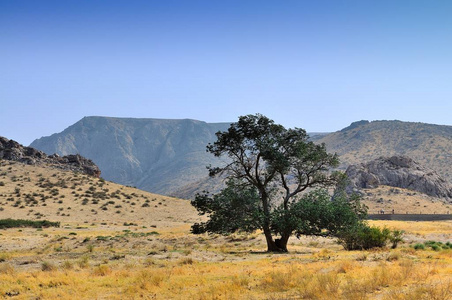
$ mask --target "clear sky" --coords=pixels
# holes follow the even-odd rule
[[[59,132],[84,117],[93,115],[123,117],[170,118],[189,118],[212,122],[234,121],[241,115],[259,112],[288,127],[300,127],[310,131],[336,131],[358,120],[400,120],[452,125],[452,1],[380,0],[343,1],[339,0],[250,1],[244,0],[204,1],[142,0],[54,0],[0,0],[0,135],[27,145],[37,138]]]

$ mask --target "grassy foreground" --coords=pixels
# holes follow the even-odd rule
[[[452,250],[441,249],[436,251],[428,247],[423,250],[414,250],[413,245],[429,240],[452,241],[452,222],[416,222],[378,221],[371,224],[407,231],[406,242],[401,244],[397,250],[383,249],[372,251],[345,251],[331,239],[317,238],[292,239],[288,254],[268,254],[264,252],[265,242],[261,235],[207,236],[195,236],[188,233],[189,225],[164,228],[146,228],[137,224],[111,226],[66,224],[60,228],[35,229],[31,228],[0,230],[0,296],[20,299],[236,299],[452,299]]]

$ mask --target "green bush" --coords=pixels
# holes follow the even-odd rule
[[[423,243],[418,243],[413,246],[415,250],[423,250],[427,248],[427,247],[430,248],[435,251],[445,250],[452,249],[452,243],[448,242],[444,243],[443,242],[430,240]]]
[[[382,247],[386,246],[387,242],[394,236],[391,231],[387,228],[371,227],[364,223],[360,223],[352,227],[345,230],[339,234],[338,242],[347,250],[366,250],[374,248]]]
[[[441,250],[441,246],[437,244],[432,244],[431,247],[434,251],[438,251]]]
[[[60,222],[53,222],[46,220],[35,221],[29,220],[17,219],[13,219],[7,218],[9,219],[1,219],[0,222],[0,229],[13,228],[30,227],[34,228],[53,227],[60,227]]]
[[[425,245],[421,243],[418,243],[413,246],[415,250],[425,250]]]
[[[389,240],[392,244],[391,248],[394,249],[397,247],[398,243],[403,241],[403,236],[405,232],[402,230],[393,230],[390,235],[389,238]]]

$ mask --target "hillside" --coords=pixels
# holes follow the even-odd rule
[[[206,145],[215,140],[215,132],[229,128],[229,123],[217,123],[211,124],[199,121],[186,119],[180,120],[144,119],[98,117],[86,117],[61,132],[35,140],[30,146],[48,153],[58,153],[59,155],[80,154],[93,160],[100,168],[105,179],[126,185],[135,186],[141,189],[161,194],[169,195],[176,190],[200,179],[207,176],[206,166],[210,164],[219,164],[218,160],[206,152]]]
[[[382,156],[404,155],[410,157],[419,163],[434,170],[447,180],[452,182],[452,173],[450,169],[452,162],[452,126],[447,126],[419,123],[396,121],[362,121],[353,123],[348,127],[317,140],[320,143],[325,143],[329,152],[335,152],[339,154],[341,162],[341,168],[345,169],[348,165],[353,164],[364,163]]]
[[[14,161],[0,160],[0,219],[13,218],[37,220],[44,219],[63,222],[94,223],[116,223],[131,222],[163,227],[176,224],[191,223],[198,219],[195,209],[186,201],[154,194],[133,188],[124,186],[81,173],[56,169],[46,165],[29,165]]]

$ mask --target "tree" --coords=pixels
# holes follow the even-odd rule
[[[262,230],[266,238],[267,250],[273,252],[287,252],[287,244],[291,235],[333,235],[363,217],[363,210],[358,201],[349,201],[345,193],[336,193],[333,201],[324,188],[332,187],[345,178],[343,174],[337,172],[329,173],[330,169],[338,165],[338,155],[326,153],[325,144],[318,145],[308,140],[305,130],[297,128],[287,129],[261,114],[241,116],[237,122],[232,124],[227,131],[216,133],[217,141],[207,146],[207,151],[218,157],[226,156],[231,160],[225,167],[209,167],[210,177],[223,173],[228,177],[226,188],[214,196],[208,193],[198,194],[192,202],[201,215],[208,214],[210,218],[207,222],[197,223],[192,226],[192,233],[201,233],[206,232],[226,234],[238,231],[252,232],[258,229]],[[301,194],[309,188],[309,193]]]

